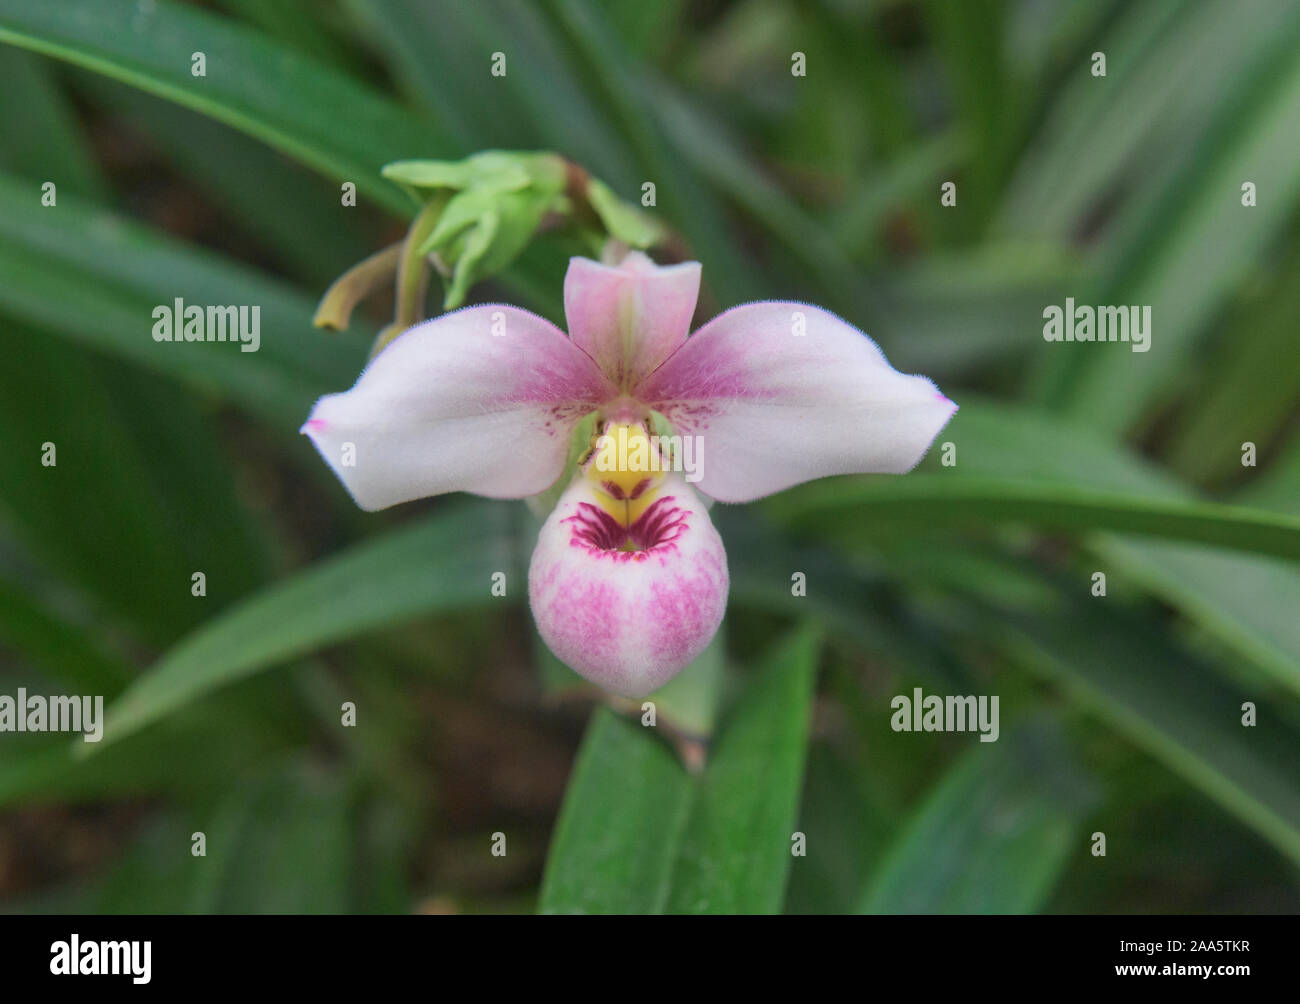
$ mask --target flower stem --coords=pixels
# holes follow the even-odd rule
[[[398,335],[425,318],[425,298],[429,279],[430,265],[427,256],[419,253],[419,249],[437,225],[438,220],[450,197],[450,192],[439,192],[429,199],[414,219],[400,247],[400,257],[396,268],[395,313],[394,321],[380,332],[371,351],[372,359]]]

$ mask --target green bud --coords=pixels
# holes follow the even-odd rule
[[[607,186],[555,153],[488,150],[458,161],[406,160],[384,165],[381,174],[404,188],[416,202],[427,207],[435,199],[446,199],[435,225],[413,250],[418,256],[434,256],[438,269],[446,278],[444,310],[461,307],[472,285],[509,267],[542,228],[560,222],[588,244],[597,256],[609,237],[640,250],[662,242],[667,233],[650,214],[618,199]]]
[[[445,293],[444,310],[451,310],[462,305],[472,284],[500,272],[515,260],[535,235],[548,213],[567,211],[568,203],[563,194],[567,179],[566,162],[556,154],[485,151],[458,162],[426,161],[402,161],[387,165],[381,172],[423,201],[440,190],[453,191],[434,228],[417,250],[420,255],[434,254],[451,273]]]

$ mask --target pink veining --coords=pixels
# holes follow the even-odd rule
[[[673,495],[658,499],[629,527],[625,527],[599,506],[586,502],[578,503],[575,514],[565,518],[560,522],[572,524],[569,546],[582,548],[597,558],[608,557],[619,562],[644,561],[651,555],[675,551],[677,539],[688,529],[688,513],[676,504]],[[624,549],[628,544],[633,549]]]

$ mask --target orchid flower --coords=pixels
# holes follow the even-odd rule
[[[799,302],[756,302],[725,311],[688,337],[700,287],[701,265],[691,262],[662,267],[635,251],[616,266],[573,257],[563,287],[568,336],[543,318],[518,308],[494,304],[461,309],[410,327],[372,360],[350,391],[321,397],[303,428],[361,508],[372,511],[417,498],[460,490],[498,499],[537,496],[566,474],[572,478],[540,531],[529,572],[529,600],[539,633],[557,657],[590,681],[627,697],[642,697],[665,683],[702,652],[721,625],[729,583],[725,551],[702,496],[725,502],[746,502],[828,474],[910,471],[957,408],[928,379],[897,372],[867,335],[825,310]],[[693,437],[696,470],[684,474],[654,442],[662,417],[679,437]],[[597,434],[576,471],[565,472],[575,427],[595,412]]]

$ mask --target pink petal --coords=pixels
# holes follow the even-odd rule
[[[696,488],[722,501],[741,502],[765,496],[799,483],[829,475],[872,472],[903,473],[913,468],[957,408],[926,377],[903,375],[891,367],[877,346],[862,332],[825,310],[798,302],[763,302],[739,306],[710,321],[634,392],[639,401],[665,414],[678,434],[702,436],[704,462]]]
[[[578,477],[561,499],[540,532],[529,571],[529,599],[540,634],[557,657],[586,678],[604,688],[631,697],[641,697],[663,685],[702,652],[717,631],[724,613],[729,582],[724,546],[698,496],[680,478],[672,477],[632,529],[643,550],[617,550],[627,532],[600,507],[590,482]]]
[[[696,261],[660,268],[642,253],[632,252],[617,266],[607,266],[582,257],[572,258],[565,278],[564,299],[569,332],[575,343],[595,359],[612,383],[626,392],[678,349],[688,334],[699,291],[701,267]]]
[[[544,490],[561,474],[574,423],[614,393],[593,362],[552,324],[528,312],[500,304],[463,309],[419,324],[397,338],[369,364],[350,391],[321,397],[303,428],[362,509],[373,510],[418,498],[456,490],[498,498],[524,497]]]

